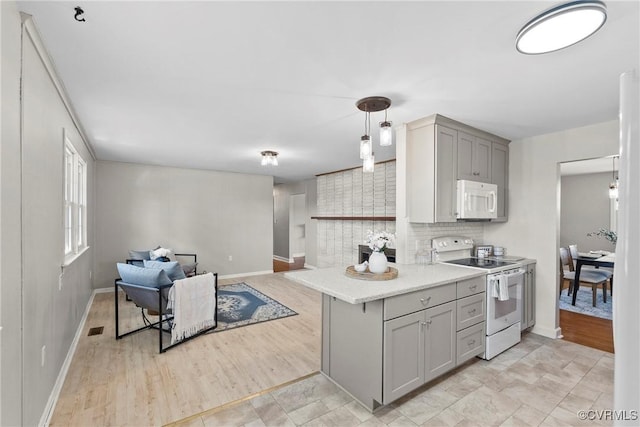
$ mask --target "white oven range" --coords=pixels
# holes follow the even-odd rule
[[[521,341],[520,323],[522,310],[522,299],[524,283],[524,270],[521,264],[514,259],[505,260],[495,257],[483,258],[471,257],[471,253],[474,246],[473,240],[465,237],[453,236],[451,237],[440,237],[432,239],[432,246],[435,250],[439,262],[470,268],[482,270],[487,272],[486,293],[486,345],[485,352],[481,357],[487,361]],[[502,294],[499,293],[502,286]]]

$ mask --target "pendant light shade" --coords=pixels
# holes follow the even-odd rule
[[[375,166],[375,158],[374,153],[370,153],[372,154],[367,158],[363,160],[363,172],[367,173],[371,173],[374,172]]]
[[[368,135],[364,135],[361,137],[360,148],[360,159],[365,159],[371,156],[372,154],[372,148],[371,137]]]
[[[556,51],[577,43],[593,34],[601,28],[606,21],[607,15],[605,4],[601,1],[578,0],[557,6],[542,13],[527,23],[519,32],[516,38],[516,47],[519,52],[526,54],[541,54]]]

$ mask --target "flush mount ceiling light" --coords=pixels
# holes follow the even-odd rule
[[[279,153],[274,151],[268,150],[265,151],[262,151],[261,154],[262,158],[261,163],[262,166],[278,166],[278,161],[277,157]]]
[[[365,112],[365,132],[360,141],[360,157],[363,161],[363,172],[373,172],[375,163],[370,128],[370,113],[385,110],[385,117],[384,121],[380,123],[380,146],[390,146],[393,140],[392,123],[387,120],[387,110],[391,104],[391,99],[379,96],[373,96],[360,99],[355,103],[358,109]]]
[[[601,28],[606,20],[607,16],[605,3],[598,1],[579,0],[557,6],[546,11],[531,20],[521,29],[516,38],[516,47],[519,52],[526,54],[541,54],[559,50],[577,43],[593,34]]]

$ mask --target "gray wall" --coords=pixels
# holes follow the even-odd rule
[[[2,2],[2,87],[3,91],[2,160],[2,326],[2,425],[36,425],[42,418],[57,378],[70,348],[84,311],[91,296],[90,272],[92,263],[93,227],[92,215],[93,198],[90,190],[88,204],[88,241],[90,248],[63,270],[63,129],[87,163],[89,188],[93,187],[94,163],[56,85],[52,70],[32,22],[26,21],[23,32],[22,58],[20,58],[20,17],[13,3]],[[22,59],[22,103],[15,82]],[[43,347],[45,356],[41,363]]]
[[[117,276],[116,263],[126,260],[129,249],[142,250],[151,249],[159,245],[184,253],[198,253],[198,271],[206,270],[228,275],[272,271],[272,211],[273,177],[102,161],[97,161],[96,210],[96,266],[95,287],[113,286],[113,279]]]
[[[20,301],[21,287],[21,258],[20,181],[20,96],[19,92],[20,76],[20,19],[15,3],[3,1],[0,3],[1,23],[1,45],[2,59],[1,63],[2,93],[1,111],[2,117],[0,153],[0,320],[3,328],[0,334],[0,425],[21,425],[22,383],[21,319],[22,313]]]
[[[536,271],[536,324],[532,332],[554,338],[561,336],[558,313],[559,265],[558,249],[560,241],[560,163],[577,160],[610,156],[618,153],[619,129],[618,120],[593,125],[512,141],[510,145],[509,162],[509,220],[504,223],[489,224],[484,228],[485,241],[505,246],[509,254],[525,256],[537,260]]]
[[[561,212],[560,235],[560,245],[565,247],[571,244],[577,244],[580,251],[584,252],[592,250],[603,250],[614,251],[615,247],[603,237],[588,237],[587,233],[601,229],[599,228],[610,229],[610,200],[608,196],[608,188],[612,178],[612,173],[595,173],[588,174],[563,176],[561,180]]]

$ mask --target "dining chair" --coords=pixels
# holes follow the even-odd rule
[[[611,296],[613,292],[612,286],[613,288],[613,278],[612,280],[613,273],[610,269],[604,268],[599,268],[594,266],[588,265],[583,265],[581,268],[581,276],[584,271],[595,271],[601,273],[606,276],[609,282],[609,290]],[[576,260],[579,255],[578,247],[577,244],[571,244],[567,247],[569,247],[571,257],[572,257],[574,268],[575,270]],[[604,301],[606,302],[606,298]]]
[[[571,295],[571,290],[575,277],[575,273],[573,261],[569,248],[560,247],[560,278],[561,282],[560,291],[560,295],[566,283],[568,283],[568,295]],[[597,297],[597,289],[598,285],[602,285],[603,293],[603,301],[606,302],[606,291],[608,278],[603,274],[597,271],[593,271],[584,269],[586,270],[581,270],[580,279],[580,286],[590,286],[592,289],[592,304],[595,308]]]

